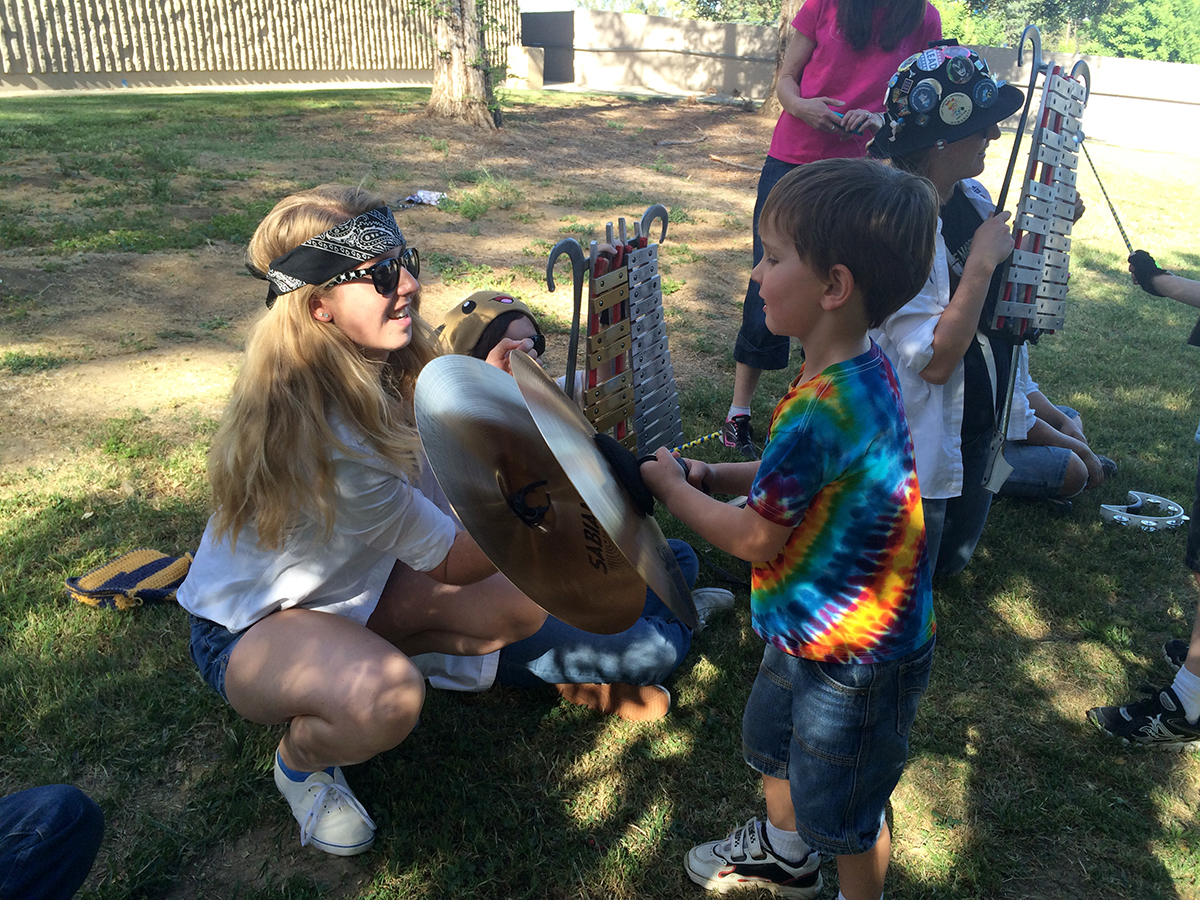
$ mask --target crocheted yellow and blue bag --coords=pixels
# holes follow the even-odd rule
[[[122,555],[115,560],[77,577],[66,579],[65,585],[68,595],[82,603],[99,608],[131,609],[146,603],[160,603],[171,599],[186,576],[192,561],[192,554],[186,554],[182,557],[172,557],[152,549],[140,548]]]

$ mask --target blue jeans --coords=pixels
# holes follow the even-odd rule
[[[748,765],[766,776],[788,780],[799,833],[809,845],[825,855],[853,855],[872,849],[878,837],[887,803],[906,766],[908,739],[921,697],[928,686],[936,642],[932,637],[925,645],[900,659],[877,663],[825,663],[796,657],[768,644],[743,716],[743,755]]]
[[[504,647],[500,652],[497,674],[498,683],[521,687],[566,683],[627,683],[639,685],[660,684],[680,665],[689,649],[692,635],[691,630],[676,618],[652,591],[648,590],[641,618],[631,628],[617,634],[599,635],[577,629],[551,616],[534,635]],[[690,587],[698,576],[699,562],[694,550],[685,542],[673,539],[668,541]]]
[[[993,495],[983,487],[983,479],[993,434],[988,432],[962,444],[963,476],[962,494],[944,501],[944,518],[936,551],[931,536],[929,506],[926,507],[927,542],[929,540],[931,573],[938,575],[952,575],[960,573],[970,561],[985,526]]]
[[[0,896],[7,900],[65,900],[73,896],[88,876],[101,842],[104,828],[104,816],[99,806],[79,789],[67,784],[37,787],[0,798]]]
[[[735,361],[757,369],[777,370],[787,367],[791,338],[774,334],[766,327],[764,310],[757,283],[751,280],[748,285],[743,305],[743,318],[734,349]],[[767,155],[760,177],[753,217],[753,266],[758,266],[764,254],[759,229],[761,210],[771,190],[783,176],[798,166]]]

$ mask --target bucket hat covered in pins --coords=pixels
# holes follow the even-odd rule
[[[941,143],[950,144],[981,132],[1014,114],[1024,102],[1023,92],[991,74],[986,60],[968,48],[959,46],[955,40],[948,39],[906,59],[888,82],[885,100],[884,124],[869,145],[869,154],[876,158],[900,157]]]

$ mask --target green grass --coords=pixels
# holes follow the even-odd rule
[[[61,367],[67,360],[62,357],[45,353],[30,354],[18,351],[6,351],[0,358],[0,368],[16,374],[47,371]]]
[[[699,898],[679,867],[687,848],[763,811],[759,788],[740,758],[740,713],[762,649],[750,626],[746,598],[699,637],[670,686],[677,701],[670,717],[644,726],[602,719],[544,692],[497,688],[476,696],[430,692],[419,729],[399,747],[347,772],[381,828],[375,851],[350,861],[326,860],[298,846],[295,825],[271,783],[269,763],[281,729],[244,722],[200,682],[188,655],[187,619],[174,605],[105,612],[67,601],[61,582],[139,546],[179,554],[196,548],[208,513],[205,455],[215,423],[149,408],[92,420],[81,446],[65,459],[0,476],[0,792],[59,781],[81,784],[105,809],[109,830],[84,900],[213,895],[212,878],[234,872],[241,883],[221,882],[228,895],[246,898]],[[939,645],[933,678],[913,732],[910,765],[891,803],[896,845],[886,896],[903,900],[1048,900],[1060,898],[1196,898],[1200,895],[1199,757],[1129,751],[1103,739],[1083,719],[1088,706],[1129,700],[1139,684],[1171,678],[1157,651],[1164,638],[1185,635],[1196,606],[1196,589],[1181,562],[1184,534],[1132,532],[1100,524],[1097,507],[1138,488],[1190,503],[1196,463],[1198,353],[1182,345],[1196,313],[1130,288],[1119,237],[1089,173],[1079,176],[1091,209],[1075,232],[1067,328],[1032,348],[1034,375],[1050,398],[1081,410],[1093,446],[1120,462],[1119,475],[1061,517],[1036,504],[998,501],[975,558],[964,574],[936,585]],[[46,196],[0,200],[0,239],[64,281],[76,265],[55,255],[71,246],[154,250],[216,233],[241,241],[273,199],[301,184],[287,166],[297,158],[326,160],[333,172],[350,144],[319,142],[318,122],[366,128],[380,103],[415,103],[418,91],[9,99],[0,108],[0,158],[17,166],[44,159],[60,181]],[[675,202],[662,260],[677,288],[666,308],[673,351],[702,354],[701,374],[679,385],[686,435],[705,435],[723,418],[733,384],[731,350],[712,325],[738,315],[746,254],[722,249],[747,238],[752,190],[739,203]],[[583,190],[567,176],[523,161],[486,170],[522,190],[532,213],[541,196],[564,208],[538,220],[544,237],[520,236],[509,264],[427,249],[428,272],[460,289],[539,282],[553,233],[595,234],[591,213],[633,215],[647,203],[638,166],[616,167],[603,190]],[[1198,278],[1200,261],[1183,211],[1200,205],[1200,165],[1192,158],[1100,147],[1091,150],[1129,232],[1167,267]],[[53,356],[11,348],[0,359],[0,383],[15,393]],[[159,334],[164,343],[234,334],[241,325],[214,311]],[[0,325],[18,330],[39,313],[36,288],[0,295]],[[753,402],[760,429],[800,363],[797,347],[788,370],[766,373]],[[579,99],[512,92],[508,127],[518,129],[549,102],[568,108]],[[561,336],[569,325],[529,291],[546,331]],[[695,541],[711,564],[741,575],[742,564]],[[463,196],[485,183],[476,167],[456,181]],[[711,441],[691,453],[710,460],[734,458]],[[172,216],[146,220],[157,190]],[[664,532],[689,539],[687,529],[660,513]],[[366,166],[395,158],[396,147],[378,147]],[[825,863],[826,899],[835,896],[835,869]],[[131,177],[137,165],[159,179]]]
[[[274,187],[251,200],[222,200],[227,185],[244,183],[264,170],[290,161],[347,156],[357,144],[352,135],[318,140],[297,126],[303,121],[332,117],[362,120],[381,104],[410,102],[428,96],[427,89],[393,89],[312,94],[297,92],[122,97],[119,103],[100,96],[67,97],[49,96],[7,98],[0,112],[0,158],[10,167],[44,154],[53,158],[57,190],[75,198],[66,208],[50,209],[36,202],[15,203],[0,199],[0,249],[27,249],[59,254],[81,251],[152,251],[196,247],[217,239],[242,243],[280,192]],[[373,163],[381,166],[388,153],[381,147],[374,150]],[[285,179],[285,191],[309,186]],[[185,220],[177,214],[183,206],[190,211]]]
[[[509,209],[524,198],[523,192],[509,179],[495,176],[485,169],[476,170],[450,177],[449,195],[439,203],[439,207],[459,214],[469,221],[474,222],[494,207],[505,210]],[[467,189],[456,187],[456,181],[465,181],[475,186]]]

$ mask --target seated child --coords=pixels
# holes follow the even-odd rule
[[[1028,345],[1021,345],[1012,411],[1003,455],[1013,470],[999,491],[1000,496],[1053,501],[1066,511],[1071,508],[1070,499],[1085,490],[1097,488],[1118,471],[1113,459],[1098,455],[1092,450],[1084,433],[1080,414],[1070,407],[1053,404],[1030,377]]]
[[[938,197],[927,180],[863,159],[830,159],[801,166],[786,175],[767,198],[760,220],[765,255],[750,276],[759,284],[768,329],[801,340],[807,356],[796,380],[775,409],[761,461],[709,464],[692,460],[688,472],[664,448],[640,469],[646,484],[674,515],[715,546],[752,563],[752,627],[768,643],[742,719],[744,759],[763,776],[768,822],[752,818],[724,839],[697,845],[687,855],[684,868],[695,883],[721,892],[740,886],[764,888],[786,897],[811,898],[820,893],[819,853],[836,855],[842,899],[879,900],[890,855],[890,836],[883,812],[906,764],[909,732],[931,671],[935,629],[923,517],[911,442],[893,367],[866,333],[920,290],[932,266]],[[750,495],[745,508],[728,506],[699,487],[718,493]]]
[[[624,632],[604,636],[583,631],[550,616],[537,633],[500,651],[494,677],[499,683],[523,687],[551,685],[568,701],[632,720],[650,720],[667,714],[671,696],[662,683],[680,666],[690,647],[693,631],[676,618],[654,593],[649,590],[640,620]],[[524,304],[503,292],[478,291],[447,312],[439,332],[444,350],[485,360],[511,374],[509,356],[514,349],[521,349],[536,360],[545,352],[545,338],[532,311]],[[699,631],[715,611],[733,606],[733,594],[718,588],[703,588],[692,593],[700,618]],[[689,586],[695,582],[700,564],[693,549],[683,541],[669,541]],[[448,685],[435,677],[431,682],[435,687]]]

